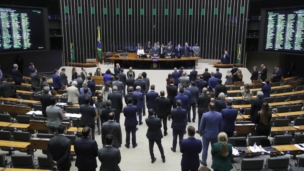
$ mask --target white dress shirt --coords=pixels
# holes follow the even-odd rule
[[[144,49],[138,49],[137,54],[137,55],[141,55],[145,54]]]

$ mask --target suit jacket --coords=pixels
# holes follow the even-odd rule
[[[16,93],[16,90],[14,85],[10,82],[2,82],[4,83],[0,83],[0,96],[5,97],[14,97]]]
[[[68,85],[68,78],[66,74],[64,73],[66,72],[60,72],[61,83],[64,85]]]
[[[197,76],[197,71],[196,70],[192,70],[190,73],[190,81],[195,81]]]
[[[172,129],[178,131],[182,131],[186,129],[187,121],[187,111],[184,109],[180,107],[176,107],[178,108],[173,109],[171,112],[172,123],[171,126]]]
[[[172,104],[174,101],[176,95],[177,97],[177,91],[178,91],[176,86],[174,85],[168,85],[167,87],[166,85],[167,93],[167,98],[169,98]]]
[[[40,87],[40,78],[36,73],[32,73],[31,76],[31,82],[32,80],[31,85],[33,87]]]
[[[263,102],[264,104],[264,99],[262,98],[255,98],[257,99],[253,99],[251,102],[251,106],[250,111],[251,120],[254,124],[256,121],[256,117],[258,113],[259,110],[260,112]]]
[[[55,74],[53,74],[52,77],[53,83],[53,87],[59,89],[63,88],[62,87],[61,79],[59,75]]]
[[[208,106],[211,100],[211,97],[209,95],[205,94],[200,94],[202,95],[199,95],[197,103],[198,109],[198,113],[201,114],[208,111]]]
[[[187,95],[183,94],[178,94],[175,98],[174,103],[175,105],[177,100],[181,100],[182,104],[182,106],[181,107],[186,110],[188,109],[190,101],[189,103],[189,99]]]
[[[282,75],[282,71],[279,67],[278,69],[273,72],[273,74],[276,76],[273,76],[273,80],[271,81],[276,82],[280,82],[281,80]]]
[[[87,94],[81,94],[78,99],[79,106],[80,105],[86,104],[85,103],[85,98],[88,96],[90,99],[90,105],[93,106],[93,101],[92,97]]]
[[[190,48],[185,46],[183,49],[183,56],[189,57],[190,55]]]
[[[80,95],[86,94],[84,92],[84,87],[81,87],[79,90]],[[88,96],[92,96],[93,95],[91,90],[89,87],[88,90],[87,94]]]
[[[267,77],[267,68],[266,67],[262,69],[260,74],[260,78],[263,80],[265,80]]]
[[[119,74],[119,79],[124,85],[125,87],[126,85],[126,79],[127,79],[125,74],[122,72],[120,73]],[[133,82],[132,86],[134,84]]]
[[[58,128],[61,124],[63,119],[63,115],[62,110],[60,107],[54,106],[49,106],[46,108],[47,122],[47,127],[53,127]]]
[[[174,79],[174,83],[175,85],[179,84],[179,77],[181,76],[179,72],[178,71],[174,71],[172,74],[172,78]]]
[[[12,80],[16,83],[21,83],[23,78],[23,77],[19,70],[15,68],[13,69],[12,70]]]
[[[78,99],[79,95],[79,91],[77,87],[73,86],[69,87],[67,89],[68,102],[70,102],[74,104],[77,104],[79,102]]]
[[[216,138],[221,130],[222,121],[222,117],[221,113],[214,111],[210,111],[203,114],[200,122],[199,133],[205,138],[211,139],[212,138]]]
[[[89,105],[83,104],[84,105],[80,105],[80,115],[81,113],[80,125],[83,126],[94,127],[95,125],[95,123],[96,111],[94,107]]]
[[[108,96],[108,100],[111,100],[112,104],[112,106],[111,107],[115,109],[115,112],[120,114],[123,108],[122,97],[122,96],[121,92],[113,91],[115,92],[110,93]]]
[[[82,80],[86,80],[87,72],[82,71],[81,74],[81,76]]]
[[[229,64],[230,62],[230,55],[228,54],[223,54],[221,58],[221,63],[224,64]]]
[[[181,142],[181,152],[183,153],[182,156],[181,163],[182,169],[188,170],[193,169],[198,169],[200,165],[199,156],[199,154],[202,150],[202,144],[201,140],[197,139],[196,139],[193,137],[188,137],[187,139],[183,139]]]
[[[118,93],[119,92],[122,94],[124,91],[124,84],[120,81],[113,81],[112,84],[113,86],[117,86]]]
[[[141,92],[144,93],[145,93],[146,89],[146,84],[144,80],[140,79],[139,80],[135,80],[134,84],[133,88],[134,86],[134,90],[136,90],[136,87],[139,86],[141,87]]]
[[[70,139],[69,139],[63,135],[58,135],[50,139],[48,143],[47,156],[49,160],[50,164],[53,169],[54,165],[54,160],[55,162],[56,160],[58,169],[63,170],[69,170],[71,166],[70,153],[71,146],[71,142]]]
[[[87,83],[89,90],[91,90],[92,95],[94,96],[95,95],[96,87],[95,82],[94,82],[91,80],[90,79]]]
[[[121,159],[121,157],[120,150],[111,146],[106,146],[98,151],[98,156],[100,163],[101,161],[100,171],[120,171],[120,169],[118,165],[120,163]]]
[[[206,87],[207,89],[208,84],[205,80],[201,79],[197,79],[196,81],[195,79],[195,82],[198,88],[200,93],[201,93],[203,88]]]
[[[78,89],[82,88],[82,85],[84,81],[81,79],[83,78],[77,77],[75,81],[77,81],[77,87]]]
[[[49,94],[43,94],[40,96],[40,100],[42,107],[42,113],[44,117],[47,117],[46,113],[46,109],[49,105],[50,107],[50,101],[49,101],[52,96]]]
[[[167,117],[169,114],[170,116],[171,104],[169,99],[164,97],[158,97],[155,99],[156,105],[156,113],[158,117]]]
[[[129,76],[131,73],[132,77],[133,78],[135,79],[135,72],[133,71],[127,71],[127,78],[131,78]]]
[[[158,140],[162,138],[163,138],[162,131],[161,133],[161,128],[162,126],[161,121],[160,119],[155,117],[156,116],[149,116],[149,117],[145,119],[146,123],[148,127],[147,134],[146,132],[146,137],[150,140]]]
[[[132,77],[128,78],[127,77],[126,83],[127,87],[133,87],[134,85],[135,79]]]
[[[237,117],[238,113],[238,110],[237,109],[233,109],[231,106],[227,106],[229,107],[222,109],[221,114],[222,112],[222,131],[227,132],[234,132],[235,128],[235,121]]]
[[[199,94],[199,89],[198,88],[194,86],[191,86],[186,89],[189,90],[191,94],[191,104],[197,103],[197,101]]]
[[[262,91],[264,95],[264,99],[266,97],[270,97],[271,91],[271,87],[268,83],[268,86],[266,83],[264,86],[263,84]]]
[[[175,49],[175,56],[180,57],[183,55],[183,48],[181,47],[178,48],[177,46]]]
[[[226,108],[226,100],[220,99],[218,99],[214,101],[215,105],[215,111],[220,112],[221,112],[222,109]]]
[[[112,120],[110,120],[102,124],[102,144],[105,145],[106,145],[106,137],[109,133],[110,134],[113,136],[114,143],[113,141],[113,147],[119,148],[119,147],[122,143],[122,133],[121,129],[120,124]]]
[[[28,67],[29,75],[30,77],[31,75],[32,74],[35,72],[35,68],[31,66]]]
[[[127,103],[128,105],[127,100],[130,96],[133,100],[133,105],[136,105],[137,107],[137,103],[138,99],[137,101],[137,95],[132,92],[133,93],[129,93],[124,96],[125,101],[126,105]]]
[[[221,79],[222,77],[222,73],[218,72],[217,71],[214,75],[214,77],[218,78],[216,79]]]
[[[145,83],[145,94],[149,91],[150,83],[150,82],[149,78],[142,78],[142,79]]]
[[[188,86],[190,81],[188,76],[182,76],[179,78],[179,82],[180,82],[178,86],[180,88],[187,86],[186,87]]]
[[[233,67],[231,70],[231,74],[234,75],[234,72],[235,74],[238,70],[238,68],[237,67]]]
[[[218,96],[222,91],[226,96],[227,94],[227,90],[226,86],[222,84],[219,84],[215,86],[215,98],[218,98]]]
[[[210,91],[214,89],[218,83],[218,79],[215,77],[211,77],[208,82],[209,88]]]
[[[135,125],[138,125],[137,117],[136,113],[137,115],[137,107],[135,105],[131,105],[129,104],[125,107],[124,107],[123,111],[125,118],[124,126],[126,127],[130,127],[133,128],[137,126]]]
[[[258,71],[253,71],[250,79],[253,80],[258,80]]]
[[[146,95],[146,100],[147,108],[150,109],[151,109],[151,108],[155,110],[156,106],[156,99],[159,95],[157,94],[159,93],[153,90],[149,91]]]
[[[232,169],[233,167],[231,162],[232,154],[232,145],[229,143],[227,143],[228,151],[228,156],[224,157],[221,153],[221,143],[215,143],[212,145],[212,149],[211,151],[213,162],[211,167],[215,170],[228,171]]]
[[[98,154],[98,146],[95,140],[91,140],[93,139],[83,137],[83,138],[76,139],[74,144],[74,148],[76,156],[77,156],[75,166],[80,170],[92,170],[96,169],[97,165],[96,158]]]
[[[114,70],[114,72],[115,76],[119,74],[120,72],[120,67],[116,67],[115,65]]]
[[[209,79],[211,78],[211,74],[209,72],[205,72],[201,75],[203,75],[203,80],[205,80],[208,84]]]
[[[143,93],[138,91],[134,91],[133,94],[137,96],[137,108],[142,108],[144,104],[144,97]]]
[[[108,118],[110,113],[112,112],[115,113],[115,109],[114,108],[110,108],[106,107],[107,108],[102,109],[101,116],[99,116],[101,120],[101,123],[104,123],[108,121],[110,119]]]

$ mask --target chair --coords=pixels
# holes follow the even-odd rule
[[[266,160],[266,168],[276,170],[288,170],[289,164],[289,157],[283,156],[279,156],[281,157],[271,157]]]
[[[65,138],[66,136],[69,140],[70,139],[72,145],[74,145],[74,144],[76,140],[76,136],[74,135],[65,135]]]
[[[59,89],[58,92],[58,94],[62,94],[67,93],[67,90],[65,90]]]
[[[61,98],[59,99],[61,103],[67,103],[68,99],[66,98]]]
[[[304,134],[295,134],[294,139],[294,143],[296,144],[300,143],[304,143]]]
[[[301,86],[297,86],[295,89],[295,91],[299,91],[303,90],[303,87]]]
[[[102,90],[102,86],[96,86],[96,90]]]
[[[30,155],[12,155],[11,158],[12,164],[14,168],[32,168],[34,169],[35,167],[33,161],[33,157]]]
[[[275,102],[282,102],[286,101],[286,97],[282,96],[283,97],[277,97],[275,98]]]
[[[33,105],[34,110],[37,111],[42,111],[42,105],[38,104],[40,105],[34,104],[36,105]]]
[[[290,107],[288,106],[280,106],[278,107],[277,108],[277,112],[280,113],[289,112]]]
[[[66,107],[66,113],[80,113],[79,108],[77,107]]]
[[[47,119],[47,118],[42,116],[42,117],[35,116],[34,118],[33,116],[33,120],[39,120],[46,121]]]
[[[74,127],[78,127],[80,122],[80,119],[72,119],[72,126]]]
[[[26,91],[32,91],[32,87],[24,86],[23,85],[23,90]]]
[[[40,169],[52,170],[53,169],[51,165],[50,166],[49,158],[48,160],[47,156],[43,155],[45,156],[38,156],[37,160],[38,159],[39,170]]]
[[[54,137],[54,134],[40,133],[38,133],[37,136],[37,138],[46,138],[50,139]]]
[[[286,145],[291,144],[293,138],[292,135],[275,135],[273,141],[273,145]]]
[[[273,86],[280,86],[281,83],[279,82],[275,82],[271,84],[273,84]]]
[[[109,59],[108,58],[112,57],[112,52],[108,51],[108,53],[107,51],[104,59],[105,64],[110,64],[111,63]]]
[[[292,105],[291,107],[290,105],[290,110],[291,112],[296,111],[301,111],[302,110],[302,106],[300,105]],[[304,112],[303,113],[304,115]]]
[[[238,86],[233,86],[232,85],[231,90],[240,90],[240,87]]]
[[[0,121],[5,122],[11,122],[11,118],[10,114],[0,114]]]
[[[5,167],[7,165],[7,161],[5,155],[6,154],[0,154],[0,167]]]
[[[232,146],[238,146],[238,143],[235,142],[239,141],[245,141],[244,145],[245,143],[245,147],[246,147],[247,141],[247,137],[229,137],[228,139],[228,143],[232,144]]]
[[[262,85],[261,84],[258,84],[254,85],[254,88],[262,88]]]
[[[40,99],[41,95],[34,95],[32,96],[33,100],[40,101]]]
[[[300,167],[304,167],[304,156],[298,156],[297,162],[297,166]]]
[[[238,92],[234,92],[230,93],[228,91],[227,96],[230,97],[237,97],[239,93]]]
[[[244,100],[235,100],[234,102],[233,100],[233,105],[241,105],[243,101]]]
[[[273,126],[277,127],[280,126],[288,126],[289,125],[289,121],[291,120],[287,119],[275,119],[273,123]]]
[[[250,110],[250,108],[246,108],[245,110],[244,108],[244,115],[250,115],[251,108]]]
[[[0,140],[6,140],[10,141],[12,138],[11,132],[9,131],[0,131]],[[2,147],[1,150],[5,151],[9,151],[9,155],[11,155],[11,151],[14,151],[14,149],[7,147]]]
[[[285,91],[285,89],[283,88],[278,88],[280,89],[276,89],[275,93],[284,93]]]
[[[252,121],[236,121],[235,124],[248,124],[252,123]]]
[[[18,90],[23,90],[23,86],[21,85],[14,85],[15,89]]]
[[[28,132],[19,132],[15,131],[14,133],[13,131],[13,137],[14,141],[29,142],[31,137],[31,134]]]
[[[287,87],[286,89],[285,87],[285,92],[293,92],[294,88],[293,90],[293,87]]]
[[[272,97],[268,97],[263,99],[268,103],[273,103],[275,100],[276,99]]]
[[[302,95],[299,95],[299,99],[304,99],[304,94],[300,94]]]
[[[295,126],[300,125],[304,125],[304,118],[297,118],[294,120],[294,124]]]
[[[264,163],[264,159],[260,158],[243,158],[241,162],[241,170],[244,171],[261,171],[263,168]]]
[[[19,94],[19,95],[22,99],[29,100],[33,100],[32,97],[32,95],[28,94]]]
[[[261,145],[260,141],[263,140],[268,139],[268,137],[266,136],[252,136],[248,138],[248,144],[249,146],[253,146],[254,144],[255,142],[256,144],[257,145]]]
[[[290,101],[297,100],[299,99],[299,95],[297,94],[293,95],[290,95],[289,98]]]

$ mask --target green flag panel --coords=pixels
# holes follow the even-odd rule
[[[214,15],[218,15],[218,8],[214,8]]]
[[[68,14],[69,12],[69,7],[67,6],[65,6],[64,9],[65,14]]]
[[[103,8],[103,14],[106,15],[107,15],[107,8]]]
[[[144,8],[140,9],[140,15],[144,15],[144,9],[142,9]]]
[[[118,8],[116,8],[116,15],[120,15],[120,9]]]
[[[128,8],[128,15],[132,15],[132,8]]]
[[[179,7],[176,11],[176,15],[181,15],[181,9]]]
[[[193,15],[193,9],[191,7],[189,10],[189,15]]]
[[[201,15],[204,16],[205,14],[205,9],[203,7],[201,10]]]
[[[95,7],[91,7],[91,14],[95,14]]]
[[[169,10],[166,8],[164,12],[166,16],[169,14]]]
[[[227,14],[230,15],[231,13],[231,7],[228,7],[227,10]]]
[[[152,11],[152,15],[156,15],[156,10],[155,7]]]
[[[240,9],[240,13],[243,14],[244,14],[245,10],[244,6],[243,5]]]
[[[82,14],[82,7],[80,5],[78,8],[78,14]]]

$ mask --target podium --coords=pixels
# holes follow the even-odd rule
[[[103,76],[92,76],[92,79],[94,79],[96,85],[98,85],[102,84],[103,86],[104,83]]]

